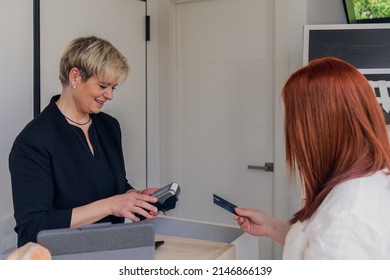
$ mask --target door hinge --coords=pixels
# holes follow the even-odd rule
[[[145,19],[145,39],[146,41],[150,41],[150,16],[147,15]]]

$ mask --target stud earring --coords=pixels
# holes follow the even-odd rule
[[[75,89],[76,87],[76,83],[74,82],[72,82],[72,88]]]

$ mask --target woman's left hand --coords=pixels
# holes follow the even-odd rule
[[[147,188],[145,189],[140,191],[140,193],[147,195],[149,195],[158,190],[160,189],[158,188]]]
[[[149,195],[155,192],[161,188],[153,187],[151,188],[147,188],[143,190],[137,191],[142,194]],[[169,211],[163,211],[164,216],[169,214]],[[160,213],[158,212],[156,213],[149,213],[152,215],[156,216]],[[129,191],[133,191],[135,190],[131,190]]]
[[[150,195],[152,193],[160,189],[161,188],[152,187],[154,188],[147,188],[141,191],[142,194]],[[168,215],[169,213],[169,211],[163,211],[164,216],[165,215]],[[156,215],[157,216],[159,213],[156,214]]]

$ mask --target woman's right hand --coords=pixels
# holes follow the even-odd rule
[[[259,236],[267,236],[278,242],[283,245],[284,245],[286,235],[290,228],[289,223],[275,218],[261,211],[251,208],[235,208],[236,214],[234,218],[242,229],[246,232],[252,235]]]
[[[112,215],[126,218],[130,219],[134,221],[141,221],[135,214],[136,213],[145,217],[149,219],[154,219],[159,212],[157,208],[151,204],[157,202],[157,198],[148,195],[136,190],[131,190],[123,194],[113,196],[108,199],[108,206]]]

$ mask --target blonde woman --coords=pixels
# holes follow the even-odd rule
[[[148,196],[154,189],[139,191],[133,189],[127,181],[122,149],[120,125],[116,119],[100,111],[105,103],[112,100],[115,88],[126,80],[129,73],[129,66],[126,59],[110,42],[95,36],[77,38],[69,43],[60,60],[59,77],[62,87],[61,94],[53,97],[49,105],[19,133],[15,141],[9,156],[9,165],[12,182],[13,199],[16,224],[15,230],[18,236],[18,246],[35,241],[39,231],[47,229],[74,227],[100,222],[123,223],[125,218],[139,222],[138,214],[153,219],[159,211],[151,203],[156,202],[156,198]]]

